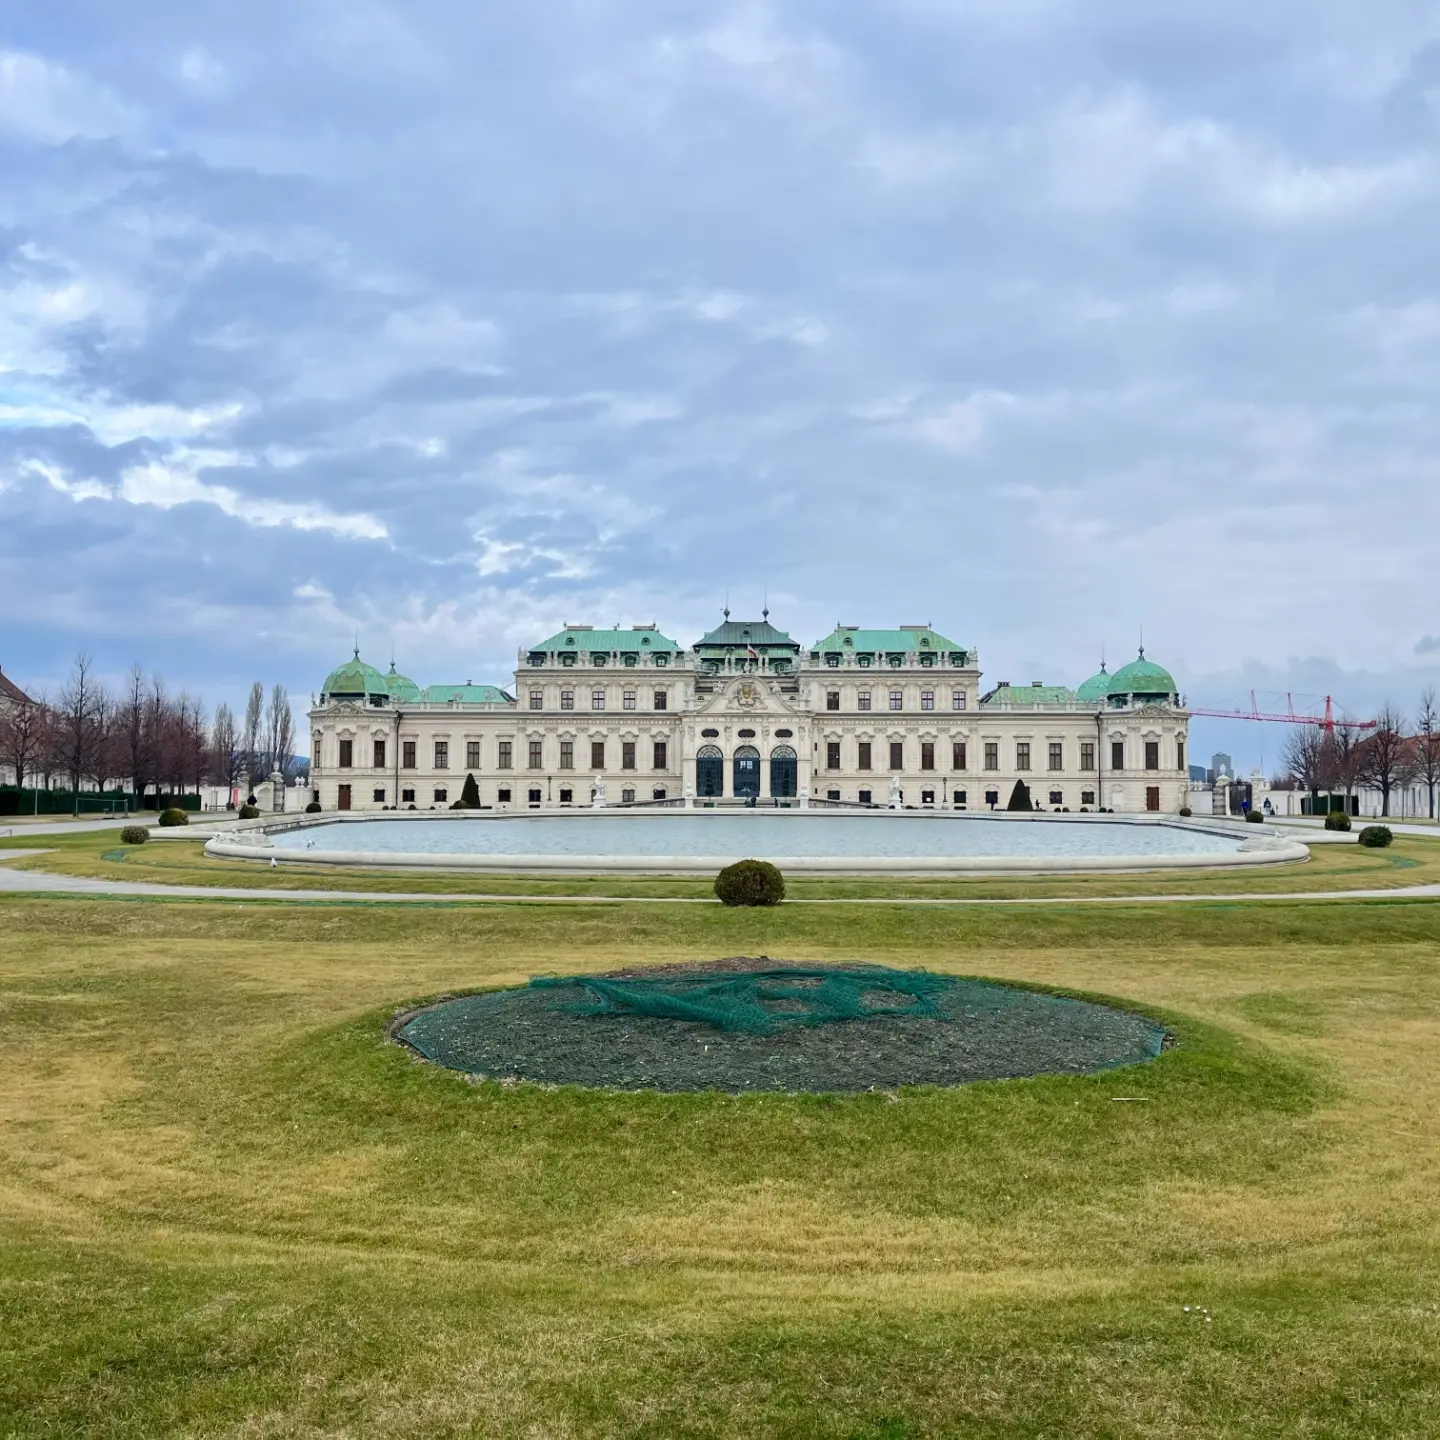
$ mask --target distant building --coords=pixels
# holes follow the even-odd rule
[[[1142,654],[1112,675],[1103,671],[1078,687],[1002,681],[982,690],[977,653],[922,624],[876,629],[842,626],[808,647],[762,619],[737,621],[726,612],[723,623],[685,649],[650,624],[623,630],[571,625],[519,653],[513,691],[485,685],[420,685],[393,670],[385,675],[354,656],[326,678],[311,713],[313,795],[325,810],[431,809],[453,805],[472,774],[483,807],[560,808],[601,803],[819,801],[986,810],[1005,807],[1018,780],[1025,779],[1037,808],[1176,812],[1188,799],[1187,712],[1172,675]]]
[[[1222,752],[1217,752],[1212,755],[1208,771],[1207,778],[1211,785],[1215,784],[1221,775],[1226,776],[1233,780],[1236,775],[1232,758],[1229,754]]]

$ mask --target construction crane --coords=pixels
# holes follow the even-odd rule
[[[1249,710],[1226,710],[1189,707],[1191,715],[1300,725],[1307,724],[1320,726],[1330,735],[1336,727],[1332,697],[1326,696],[1323,716],[1299,714],[1294,711],[1292,694],[1287,693],[1287,714],[1260,712],[1253,689],[1250,693],[1251,706]],[[1360,732],[1376,729],[1376,720],[1355,721],[1342,718],[1338,724]]]

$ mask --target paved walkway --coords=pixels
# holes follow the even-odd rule
[[[663,904],[713,905],[719,903],[708,897],[565,896],[561,895],[526,896],[477,894],[385,892],[177,885],[86,878],[14,870],[0,863],[0,894],[67,896],[147,897],[282,903],[533,904]],[[1247,902],[1279,902],[1372,899],[1440,899],[1440,883],[1390,889],[1282,893],[1261,895],[1220,893],[1111,896],[985,898],[956,897],[793,899],[786,904],[824,905],[987,906]],[[0,851],[0,861],[47,853],[40,849]]]

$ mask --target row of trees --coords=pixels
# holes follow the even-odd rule
[[[248,790],[277,769],[291,776],[306,768],[293,754],[294,720],[286,688],[276,683],[267,695],[260,681],[252,685],[242,717],[221,703],[210,718],[202,701],[183,690],[172,694],[163,679],[134,666],[117,690],[100,679],[90,656],[81,653],[75,660],[67,680],[53,697],[42,692],[0,705],[0,768],[11,772],[17,787],[40,780],[47,789],[59,778],[77,795],[86,786],[104,789],[121,785],[139,798],[153,787],[157,794],[196,791],[205,783]]]
[[[1440,706],[1433,686],[1423,691],[1413,725],[1397,705],[1387,702],[1377,715],[1372,731],[1337,722],[1332,730],[1309,724],[1290,732],[1283,751],[1283,762],[1296,783],[1316,797],[1322,792],[1350,794],[1364,786],[1380,792],[1382,815],[1390,815],[1391,795],[1416,786],[1427,792],[1429,817],[1435,819],[1437,790],[1440,786]]]

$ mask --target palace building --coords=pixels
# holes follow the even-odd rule
[[[686,650],[650,624],[616,630],[571,624],[519,654],[513,691],[473,683],[420,686],[394,669],[384,674],[356,655],[329,675],[310,713],[313,794],[324,810],[441,809],[455,805],[472,775],[483,807],[546,810],[605,804],[844,804],[985,810],[1006,808],[1017,781],[1024,781],[1036,809],[1174,812],[1188,803],[1187,710],[1170,673],[1143,655],[1111,674],[1104,669],[1073,690],[1058,684],[998,682],[983,689],[977,651],[921,624],[881,630],[842,625],[807,648],[769,620],[734,620],[726,609],[723,622]]]

